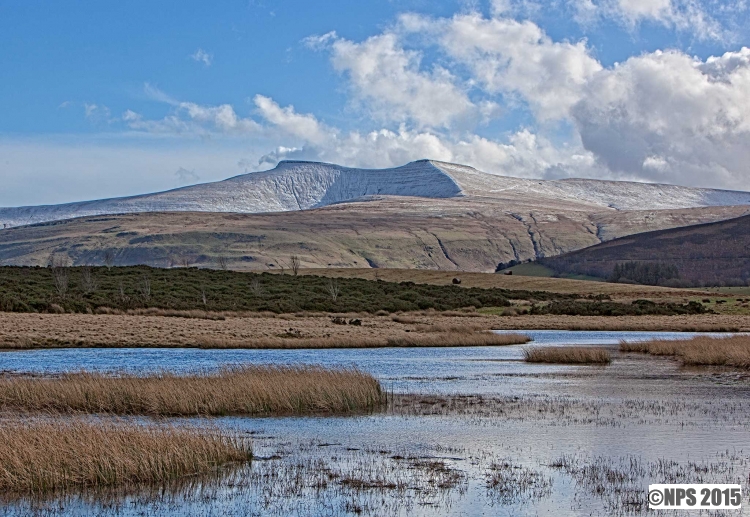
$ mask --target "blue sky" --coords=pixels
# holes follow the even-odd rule
[[[189,1],[72,2],[0,1],[0,206],[52,203],[148,192],[270,168],[280,159],[311,159],[365,167],[386,167],[425,157],[469,164],[492,173],[544,178],[587,177],[661,182],[750,190],[750,56],[749,7],[746,1],[640,0],[475,1],[363,0],[357,2],[260,0],[213,3]]]

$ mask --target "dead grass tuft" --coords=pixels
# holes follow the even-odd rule
[[[0,409],[24,411],[99,413],[127,415],[178,416],[341,414],[371,410],[380,406],[384,401],[384,395],[378,382],[373,376],[355,369],[328,369],[316,366],[283,367],[279,366],[231,367],[212,374],[198,374],[182,376],[170,373],[149,376],[121,375],[116,376],[85,372],[65,374],[55,377],[0,376]]]
[[[144,426],[136,424],[44,421],[24,422],[16,420],[0,424],[0,493],[36,494],[82,487],[110,487],[144,483],[158,483],[198,474],[207,474],[223,464],[250,460],[252,456],[250,443],[223,433],[187,428]]]
[[[631,343],[621,342],[620,350],[624,352],[633,352],[646,353],[651,355],[672,356],[678,357],[684,365],[704,365],[727,366],[750,369],[750,335],[736,335],[738,336],[720,337],[699,336],[686,340],[657,340]]]
[[[606,348],[585,346],[567,347],[531,347],[524,350],[525,362],[544,363],[577,364],[607,364],[611,362],[611,357],[609,352]]]

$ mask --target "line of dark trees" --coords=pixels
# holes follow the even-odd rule
[[[673,283],[669,280],[676,280],[680,278],[679,270],[676,265],[662,262],[642,262],[630,261],[631,262],[616,263],[608,280],[609,282],[620,283],[626,283],[648,285],[663,285]]]

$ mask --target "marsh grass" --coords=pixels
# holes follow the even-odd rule
[[[641,342],[620,342],[620,350],[624,352],[636,352],[662,356],[675,356],[685,365],[703,366],[708,365],[737,367],[750,370],[750,335],[736,335],[738,336],[719,337],[699,336],[686,340],[657,340]]]
[[[460,327],[450,327],[443,331],[430,329],[427,334],[411,333],[396,337],[346,336],[306,337],[293,328],[272,337],[263,337],[239,340],[204,336],[196,338],[194,347],[205,349],[331,349],[409,347],[444,347],[503,346],[530,342],[530,337],[519,334],[494,334],[486,331],[476,332],[468,328],[463,332],[458,331]],[[39,348],[82,347],[87,346],[68,342],[54,343],[52,338],[47,338],[42,346],[27,341],[13,343],[12,347],[0,344],[0,348],[18,349]],[[164,348],[158,345],[147,346],[139,345],[138,348]],[[106,347],[106,345],[96,344],[90,346],[96,348]],[[112,343],[112,347],[123,347],[118,343]]]
[[[524,349],[524,357],[526,362],[543,363],[582,364],[607,364],[611,362],[611,355],[607,349],[601,347],[575,346],[565,347],[531,347]]]
[[[179,416],[268,415],[342,414],[374,410],[384,404],[385,395],[379,383],[373,376],[355,369],[328,369],[316,366],[283,367],[271,366],[231,367],[212,374],[179,375],[171,373],[141,376],[124,374],[116,376],[90,372],[70,373],[54,377],[0,376],[0,408],[6,410],[63,413],[100,413],[125,415]]]
[[[96,488],[166,482],[188,476],[207,474],[228,463],[249,461],[253,455],[249,442],[220,432],[186,428],[146,426],[130,423],[100,423],[76,421],[13,421],[0,423],[0,491],[4,494],[37,494],[88,487]]]

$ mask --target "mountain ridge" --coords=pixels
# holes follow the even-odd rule
[[[665,184],[608,181],[577,178],[558,180],[535,180],[490,174],[465,165],[426,159],[411,162],[399,167],[380,169],[355,168],[320,162],[296,161],[282,161],[273,169],[234,176],[221,181],[198,184],[164,191],[133,196],[74,202],[64,204],[0,208],[0,225],[10,227],[89,216],[150,212],[206,212],[267,213],[306,210],[346,202],[363,201],[373,197],[391,196],[442,199],[477,197],[533,204],[558,206],[563,203],[584,211],[598,210],[677,209],[713,206],[750,205],[750,192],[687,187]]]

